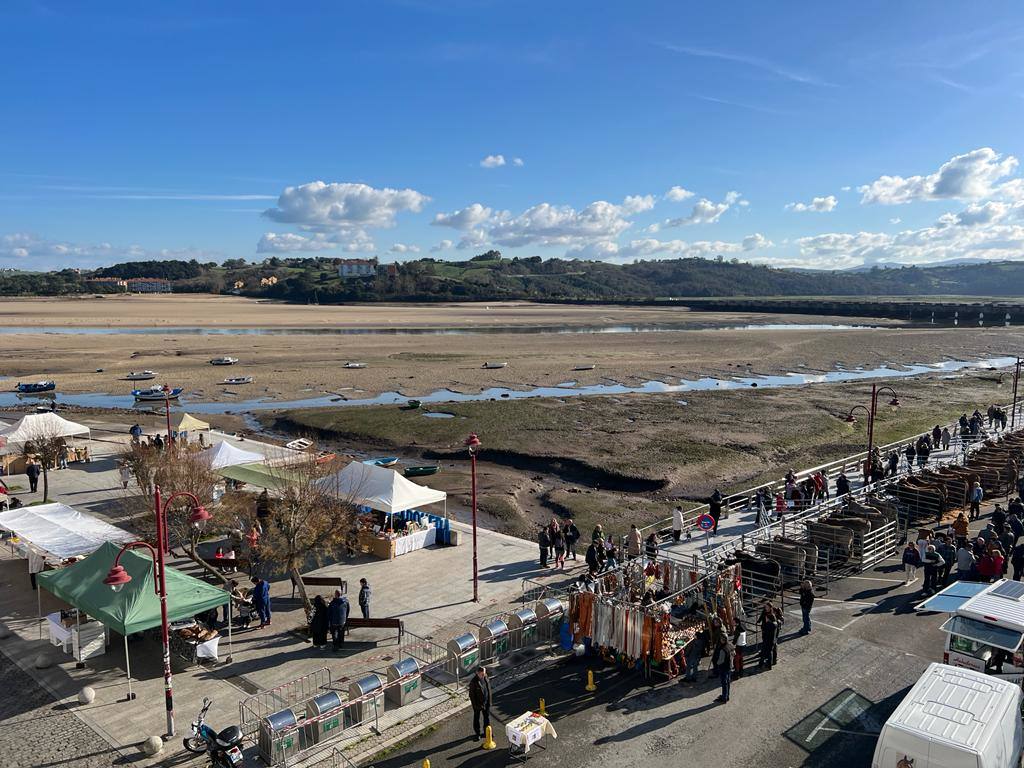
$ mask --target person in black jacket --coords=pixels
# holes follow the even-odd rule
[[[482,733],[490,726],[490,710],[492,699],[491,686],[484,667],[480,665],[475,672],[469,686],[469,696],[473,711],[473,724],[475,737],[478,741],[482,737]],[[481,714],[483,722],[481,728]]]
[[[799,601],[803,619],[802,634],[809,634],[811,631],[810,613],[815,599],[812,583],[806,580],[801,583],[799,597]]]
[[[836,479],[836,496],[842,496],[848,494],[850,491],[850,485],[847,476],[842,471]]]
[[[327,616],[332,638],[332,646],[334,651],[340,650],[344,643],[345,629],[350,609],[348,599],[342,594],[341,590],[336,590],[333,598],[327,609]]]
[[[712,654],[712,663],[718,674],[721,686],[722,692],[717,701],[724,703],[729,702],[733,661],[734,647],[726,635],[722,633]]]
[[[33,456],[33,458],[29,459],[26,466],[25,473],[29,481],[30,487],[30,493],[36,493],[41,469],[41,464],[37,463]]]
[[[310,621],[310,630],[313,647],[318,648],[327,645],[328,619],[328,606],[322,595],[316,595],[313,602],[313,609]]]
[[[766,605],[759,621],[760,627],[760,643],[758,669],[766,668],[771,669],[775,661],[777,636],[779,627],[775,619],[774,611],[770,605]]]
[[[551,545],[548,529],[546,526],[541,526],[538,535],[538,542],[540,553],[540,567],[548,568],[548,558]]]
[[[563,535],[565,540],[567,556],[571,556],[573,561],[577,561],[576,544],[581,536],[579,529],[575,525],[573,519],[568,519],[563,528]]]
[[[370,619],[370,608],[371,590],[369,585],[367,579],[361,577],[360,582],[361,587],[358,596],[358,602],[362,615],[363,619]]]
[[[709,515],[714,519],[714,525],[711,531],[711,535],[717,535],[719,521],[722,511],[723,501],[723,497],[720,491],[716,488],[711,496],[709,500]]]

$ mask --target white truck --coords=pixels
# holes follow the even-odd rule
[[[1024,736],[1021,717],[1022,691],[1019,686],[984,673],[933,662],[882,727],[872,761],[872,768],[1020,768]]]

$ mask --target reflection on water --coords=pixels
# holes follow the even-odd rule
[[[340,400],[334,395],[290,401],[281,401],[264,398],[230,403],[194,401],[183,397],[180,403],[172,403],[172,410],[211,414],[257,410],[384,405],[401,405],[415,399],[425,404],[547,397],[560,398],[595,395],[653,394],[716,390],[732,390],[748,388],[774,388],[888,378],[903,378],[941,371],[950,373],[970,368],[1005,368],[1016,364],[1016,357],[996,357],[972,361],[951,360],[938,363],[915,364],[899,368],[884,366],[872,369],[839,370],[821,374],[788,373],[784,375],[740,377],[721,379],[706,377],[695,380],[681,380],[674,384],[658,381],[648,381],[638,386],[615,384],[601,384],[572,387],[540,387],[521,391],[497,387],[470,394],[441,389],[424,396],[410,397],[397,392],[386,392],[371,398]],[[109,408],[131,408],[137,406],[132,395],[87,394],[57,394],[57,402],[86,407]],[[14,392],[0,393],[0,407],[35,403],[38,399],[20,397]],[[162,408],[162,404],[147,403],[140,406],[147,409],[154,407]],[[431,418],[445,418],[448,414],[428,413]]]

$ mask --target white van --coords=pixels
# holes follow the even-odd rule
[[[1021,717],[1022,690],[1019,686],[973,670],[932,663],[883,726],[872,758],[872,768],[1020,768],[1024,736]]]
[[[943,661],[951,665],[996,675],[1019,684],[1024,680],[1024,583],[1004,579],[992,584],[973,582],[956,582],[917,606],[917,611],[934,611],[952,613],[951,617],[940,627],[946,634]]]

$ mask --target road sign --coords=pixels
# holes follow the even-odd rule
[[[709,531],[713,529],[715,525],[715,519],[710,515],[705,513],[700,515],[697,519],[697,524],[700,529],[705,531]]]

